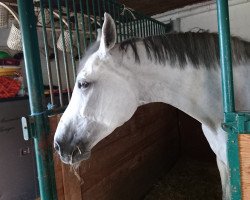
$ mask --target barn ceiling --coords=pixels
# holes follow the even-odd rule
[[[209,0],[117,0],[118,2],[127,6],[146,15],[153,15],[165,12],[171,10],[184,7],[185,6],[203,2],[207,1]],[[2,2],[6,2],[15,3],[18,1],[16,0],[0,0]],[[93,0],[88,0],[91,1]],[[116,0],[112,0],[114,1]]]
[[[184,7],[185,6],[203,2],[208,1],[209,0],[119,0],[117,1],[129,7],[146,15],[153,15],[165,12],[171,10]]]

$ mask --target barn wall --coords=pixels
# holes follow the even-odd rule
[[[238,36],[249,41],[250,41],[250,10],[250,2],[246,3],[230,6],[230,18],[231,34],[237,36]],[[211,32],[217,32],[217,19],[216,10],[206,12],[194,15],[187,17],[181,18],[181,26],[180,24],[181,31],[189,31],[194,28],[198,27],[202,29],[208,30]]]
[[[197,31],[198,29],[193,28],[200,28],[212,32],[217,32],[217,22],[216,5],[214,1],[209,1],[207,2],[193,5],[170,11],[163,13],[158,14],[152,17],[164,23],[168,23],[171,21],[176,22],[180,22],[180,29],[176,30],[179,31],[185,32],[188,31]],[[250,15],[250,0],[229,0],[230,19],[231,33],[233,35],[238,36],[246,40],[250,41],[250,19],[249,21]]]

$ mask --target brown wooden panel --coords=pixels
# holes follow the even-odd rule
[[[83,199],[97,200],[98,199],[106,200],[119,199],[140,199],[148,191],[163,172],[168,170],[178,158],[179,150],[178,130],[176,128],[177,121],[176,110],[164,104],[151,104],[138,109],[134,116],[130,120],[104,140],[99,143],[93,150],[91,159],[82,163],[80,170],[85,182],[82,188],[82,193]]]
[[[79,183],[79,181],[70,168],[70,166],[68,166],[62,163],[59,157],[55,152],[53,156],[54,160],[54,166],[56,182],[57,194],[58,200],[77,200],[81,199],[81,187]],[[50,127],[52,137],[53,136],[55,132],[58,123],[60,119],[61,115],[54,115],[49,117]],[[52,140],[51,140],[51,146],[52,144]]]
[[[64,191],[63,180],[62,169],[61,162],[57,154],[55,152],[53,155],[54,163],[55,177],[56,181],[56,185],[58,200],[64,200]],[[60,115],[54,115],[49,117],[49,122],[51,134],[51,136],[53,136],[56,130],[57,125],[59,121]],[[51,141],[51,146],[52,144],[52,139]]]
[[[61,164],[62,166],[63,183],[64,187],[64,196],[65,200],[78,200],[82,199],[81,188],[81,184],[80,182],[73,172],[73,171],[69,165]]]
[[[239,145],[240,163],[241,180],[242,188],[242,199],[244,200],[248,200],[250,196],[250,134],[240,134],[239,137]]]
[[[59,199],[70,200],[86,199],[91,200],[100,199],[105,200],[140,199],[148,191],[163,172],[169,170],[179,157],[179,137],[177,125],[177,109],[161,103],[157,103],[140,107],[132,118],[122,126],[118,128],[109,136],[103,140],[94,148],[90,159],[81,163],[79,170],[81,176],[85,183],[80,186],[80,182],[68,166],[61,164],[57,156],[55,159],[55,168],[56,172],[57,188]],[[52,131],[55,131],[60,116],[50,118]]]

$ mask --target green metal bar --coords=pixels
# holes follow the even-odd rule
[[[56,43],[56,35],[54,21],[53,11],[52,7],[51,0],[48,0],[49,6],[50,19],[51,27],[52,40],[54,53],[55,57],[55,63],[57,78],[57,82],[58,86],[59,96],[60,106],[64,106],[64,104],[62,96],[62,84],[60,72],[59,62],[58,57],[58,53]]]
[[[77,44],[78,56],[80,60],[82,56],[81,49],[81,44],[80,46],[81,42],[79,28],[78,23],[79,23],[78,19],[78,15],[77,14],[75,0],[73,0],[73,8],[74,14],[75,26],[77,38]]]
[[[137,37],[140,37],[140,33],[139,24],[139,20],[137,15],[136,18],[136,25],[137,33]]]
[[[49,83],[50,97],[51,104],[54,105],[54,99],[53,86],[53,82],[51,70],[51,65],[49,55],[49,51],[47,35],[45,20],[45,16],[44,11],[43,1],[40,1],[40,11],[42,18],[42,26],[43,38],[45,53],[47,69],[48,79]]]
[[[96,11],[95,5],[95,1],[97,0],[92,0],[92,4],[94,19],[95,33],[97,39],[97,23],[96,13],[95,9]]]
[[[100,0],[97,1],[98,7],[98,12],[100,20],[100,27],[102,27],[102,22],[103,24],[102,20],[101,7],[100,3],[101,4]]]
[[[109,1],[105,1],[107,2],[108,12],[111,16],[112,16],[110,4],[112,3],[108,0]]]
[[[149,34],[152,35],[153,35],[152,25],[152,21],[150,20],[148,21],[149,25],[148,23],[149,27]]]
[[[153,27],[154,31],[154,35],[157,35],[156,30],[156,24],[154,23]]]
[[[105,6],[106,0],[102,0],[103,14],[106,10],[106,4]]]
[[[44,93],[42,75],[41,65],[39,53],[38,39],[36,29],[36,21],[35,17],[33,4],[33,0],[18,0],[18,11],[20,20],[20,24],[21,28],[23,49],[26,74],[28,86],[29,94],[29,100],[31,113],[35,118],[36,131],[34,141],[36,160],[40,193],[41,200],[50,200],[57,199],[56,195],[55,178],[53,167],[52,150],[51,145],[48,144],[48,129],[46,128],[45,117],[41,113],[45,112],[44,99]]]
[[[84,0],[86,1],[86,5],[88,20],[88,24],[89,34],[90,42],[91,44],[93,39],[92,36],[93,36],[92,33],[92,29],[90,16],[89,1],[90,0]]]
[[[146,20],[142,18],[142,29],[143,37],[146,37],[146,27],[145,29],[146,24],[145,26]]]
[[[125,20],[126,21],[125,24],[125,29],[126,27],[125,32],[125,39],[128,39],[129,37],[129,32],[128,21],[128,17],[126,13],[127,12],[124,12]]]
[[[74,51],[73,47],[74,49],[73,42],[73,38],[72,34],[73,36],[71,25],[70,17],[70,13],[69,9],[68,0],[65,0],[66,11],[67,19],[68,26],[70,39],[70,52],[72,65],[73,71],[73,78],[75,83],[76,79],[76,65],[74,57]]]
[[[121,23],[118,24],[119,28],[119,34],[120,38],[119,36],[120,40],[119,42],[123,41],[122,40],[122,34]],[[118,15],[117,13],[118,17],[118,21],[121,22],[120,14],[121,14],[120,10],[120,6],[119,5],[117,11],[118,9]]]
[[[218,25],[219,37],[219,41],[221,56],[220,62],[221,64],[222,76],[222,80],[223,100],[223,105],[225,113],[230,112],[234,112],[235,110],[234,99],[233,82],[232,65],[231,52],[230,35],[229,18],[228,5],[228,1],[226,0],[217,0]]]
[[[68,66],[66,50],[65,40],[64,29],[64,25],[62,19],[62,13],[61,0],[57,0],[58,9],[59,13],[59,21],[62,38],[63,50],[63,56],[64,68],[66,81],[67,91],[68,99],[68,103],[70,100],[70,89],[71,91],[70,87],[69,76]],[[68,26],[70,26],[69,24]]]
[[[83,43],[85,51],[87,47],[86,35],[85,22],[84,18],[85,20],[84,9],[82,0],[80,0],[80,8],[81,14],[82,24],[83,38]]]
[[[235,112],[233,82],[232,61],[231,56],[230,33],[229,17],[228,4],[228,0],[217,0],[217,8],[218,26],[219,36],[220,54],[220,58],[221,70],[223,99],[224,117],[224,122],[223,127],[228,133],[227,150],[227,154],[229,166],[230,180],[230,184],[231,200],[241,200],[241,190],[240,167],[239,155],[238,142],[238,132],[233,128],[232,128],[230,124],[235,123],[236,119],[234,118]]]
[[[130,17],[129,21],[129,25],[130,29],[129,27],[130,31],[130,35],[128,36],[132,37],[135,35],[133,33],[132,20],[133,22],[132,17]]]
[[[143,37],[143,20],[144,19],[140,18],[140,36]]]
[[[124,15],[122,15],[123,27],[122,26],[123,30],[122,28],[123,32],[122,30],[122,37],[123,35],[122,40],[124,40],[126,39],[126,20]]]
[[[118,29],[116,21],[117,21],[116,13],[115,4],[112,4],[113,16],[114,21],[115,23],[116,33],[118,33]],[[117,42],[118,42],[118,38],[119,39],[117,34],[116,41]]]
[[[132,20],[133,26],[133,36],[136,37],[137,33],[136,32],[137,28],[136,30],[136,20],[134,19]]]

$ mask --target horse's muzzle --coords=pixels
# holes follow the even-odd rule
[[[54,147],[56,151],[60,156],[61,161],[67,164],[73,164],[79,162],[83,160],[87,160],[90,156],[91,155],[91,151],[90,150],[86,150],[86,148],[80,145],[66,145],[62,142],[58,140],[55,140],[54,143]]]

